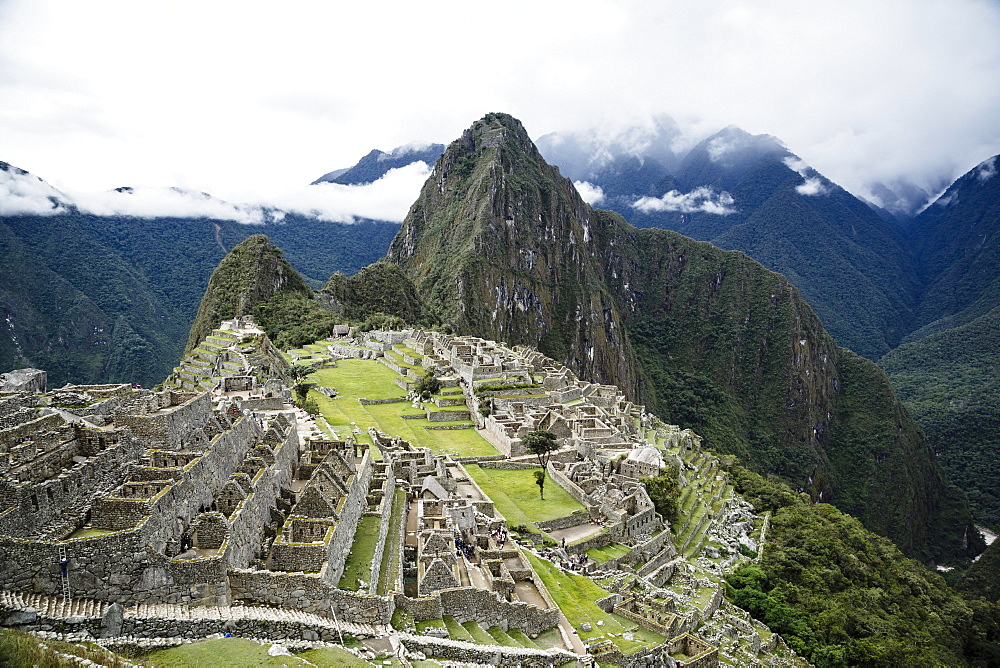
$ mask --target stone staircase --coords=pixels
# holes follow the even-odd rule
[[[293,623],[312,628],[352,634],[359,637],[386,636],[392,631],[391,626],[340,621],[318,614],[289,609],[263,606],[247,606],[238,604],[230,606],[188,606],[177,604],[139,603],[124,608],[124,619],[159,619],[189,621],[210,620],[237,621],[246,620]],[[32,607],[40,616],[56,619],[64,619],[72,617],[101,618],[110,606],[107,602],[84,599],[75,599],[66,603],[59,597],[4,591],[0,591],[0,608],[15,610],[25,610]]]

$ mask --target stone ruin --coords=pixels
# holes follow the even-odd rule
[[[538,554],[601,579],[608,594],[598,605],[669,639],[664,645],[625,657],[605,638],[590,649],[609,662],[625,666],[662,665],[718,666],[720,649],[728,659],[748,662],[765,652],[771,665],[786,665],[774,652],[789,653],[779,639],[722,599],[721,575],[760,549],[760,520],[733,492],[716,459],[701,450],[697,434],[663,423],[620,395],[616,387],[579,381],[570,370],[533,350],[466,337],[419,331],[342,333],[328,343],[323,365],[345,356],[376,359],[398,372],[401,391],[409,391],[425,370],[437,375],[448,389],[447,419],[471,419],[501,455],[475,459],[484,468],[527,468],[537,465],[520,443],[524,435],[540,428],[554,432],[561,445],[548,464],[549,475],[585,509],[544,523],[517,541],[493,503],[457,460],[371,429],[372,446],[309,430],[290,404],[280,356],[252,324],[242,320],[218,330],[185,357],[161,392],[118,386],[72,386],[47,394],[38,391],[0,394],[0,546],[0,596],[35,596],[31,601],[86,599],[95,612],[117,603],[139,606],[125,625],[149,630],[139,615],[158,606],[265,606],[336,618],[335,625],[314,621],[314,628],[349,624],[358,633],[385,633],[395,610],[405,611],[416,621],[444,616],[534,634],[556,627],[561,612],[524,555],[545,535],[558,542]],[[345,564],[363,517],[376,518],[379,533],[368,581],[356,592],[339,588]],[[671,529],[657,512],[642,481],[670,466],[679,469],[685,515]],[[624,555],[598,563],[586,553],[615,544],[626,547]],[[404,497],[402,521],[394,520],[394,498]],[[502,655],[536,662],[509,648],[498,648]]]

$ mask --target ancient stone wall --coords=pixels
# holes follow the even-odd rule
[[[375,550],[372,560],[369,582],[369,593],[374,594],[377,588],[385,550],[390,542],[389,535],[391,529],[393,504],[395,489],[395,478],[390,469],[382,488],[381,521]]]
[[[552,604],[548,609],[541,609],[533,605],[518,601],[511,602],[503,599],[493,592],[469,587],[439,590],[435,595],[440,598],[444,614],[453,616],[459,622],[475,621],[487,628],[491,626],[498,625],[505,629],[517,628],[529,635],[539,633],[558,624],[561,614],[558,608]]]
[[[340,514],[340,520],[335,528],[327,550],[328,567],[324,572],[325,581],[332,586],[336,586],[343,574],[344,566],[352,544],[360,517],[367,508],[367,494],[373,469],[371,450],[365,452],[356,474],[352,476],[348,494],[344,500]]]
[[[496,645],[479,645],[426,636],[407,635],[401,635],[401,641],[408,651],[414,652],[418,651],[427,655],[459,662],[481,665],[499,666],[505,668],[549,668],[550,666],[566,664],[575,660],[576,656],[564,650],[554,648],[547,650],[505,647]]]
[[[285,573],[247,569],[230,569],[229,574],[229,585],[235,599],[273,605],[329,615],[332,606],[336,606],[338,619],[342,621],[371,624],[390,624],[395,605],[392,598],[341,590],[327,583],[326,574]]]
[[[206,393],[196,396],[177,406],[171,406],[149,414],[120,414],[116,416],[116,423],[130,427],[134,435],[142,440],[148,447],[171,450],[182,449],[193,430],[202,428],[211,416],[212,410],[210,396]]]
[[[556,469],[550,460],[547,469],[549,474],[555,482],[565,489],[572,497],[586,507],[593,506],[593,501],[588,494],[560,470]]]

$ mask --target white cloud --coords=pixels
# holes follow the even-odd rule
[[[592,206],[597,204],[604,200],[605,195],[602,188],[585,181],[574,181],[574,185],[583,200]]]
[[[719,215],[728,215],[736,212],[734,198],[727,192],[716,193],[711,187],[702,186],[688,193],[683,194],[676,190],[671,190],[660,198],[643,197],[631,205],[642,213],[667,212],[689,213],[700,212]]]
[[[0,215],[52,215],[66,212],[65,196],[37,177],[13,166],[0,164]]]
[[[268,220],[268,216],[261,206],[243,206],[230,203],[206,194],[173,188],[140,187],[107,191],[73,194],[73,200],[81,211],[102,216],[126,216],[144,218],[171,217],[182,218],[207,218],[234,221],[247,224],[260,224]]]
[[[804,179],[805,182],[796,187],[796,192],[805,196],[811,196],[824,195],[828,194],[829,189],[824,183],[822,178],[803,160],[794,156],[790,156],[783,159],[784,164],[791,169],[796,172]]]
[[[804,183],[796,187],[796,192],[805,196],[809,196],[824,195],[828,193],[828,190],[823,183],[821,178],[817,177],[813,177],[805,180]]]
[[[359,185],[346,185],[327,183],[294,188],[261,197],[260,202],[280,209],[328,221],[351,222],[356,218],[365,218],[401,222],[418,195],[431,170],[426,163],[419,161],[400,168],[390,170],[381,178],[369,184]]]
[[[980,182],[984,182],[992,178],[997,174],[996,161],[996,156],[985,161],[979,165],[976,171],[977,177]]]
[[[798,173],[804,179],[808,178],[808,172],[810,169],[809,165],[803,160],[794,156],[790,156],[783,159],[784,164],[790,169]]]
[[[71,205],[91,214],[105,216],[204,218],[235,221],[246,225],[281,221],[288,212],[332,222],[353,222],[357,217],[401,222],[430,173],[430,168],[422,161],[401,168],[390,170],[379,180],[365,185],[345,185],[326,183],[268,192],[248,193],[235,204],[204,193],[173,188],[138,186],[98,192],[74,192],[69,195],[61,193],[39,178],[12,167],[8,171],[0,170],[0,215],[65,213]]]
[[[785,0],[721,0],[620,3],[606,0],[536,2],[511,0],[500,13],[490,6],[447,0],[432,4],[395,1],[345,4],[310,0],[281,4],[228,0],[213,2],[0,0],[0,158],[28,168],[61,189],[105,190],[120,185],[174,185],[236,201],[232,193],[250,189],[292,189],[338,167],[351,164],[377,146],[396,146],[419,137],[446,143],[488,111],[506,111],[522,119],[531,134],[601,128],[612,136],[616,127],[668,113],[686,136],[705,136],[728,124],[776,136],[831,180],[862,196],[872,183],[903,179],[931,193],[1000,150],[1000,4],[990,0],[851,0],[822,4]],[[411,48],[413,35],[449,35],[449,79],[463,86],[428,85],[436,71]],[[470,56],[489,43],[503,43],[504,54],[483,78],[481,60]],[[332,68],[338,54],[365,53],[353,66]]]

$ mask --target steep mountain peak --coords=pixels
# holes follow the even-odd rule
[[[476,122],[447,148],[410,211],[389,250],[388,259],[404,268],[428,305],[460,331],[499,340],[533,345],[568,364],[587,377],[609,380],[622,368],[635,368],[626,346],[621,346],[624,331],[602,279],[592,242],[597,231],[593,213],[570,181],[544,160],[520,122],[508,114],[490,113]],[[633,373],[616,378],[626,391],[634,394],[638,387]]]
[[[762,470],[781,475],[817,499],[836,502],[912,552],[954,554],[957,542],[954,527],[966,527],[969,513],[949,495],[917,429],[874,364],[838,348],[816,316],[786,279],[744,256],[657,229],[638,230],[610,211],[592,210],[558,169],[545,162],[516,118],[491,113],[475,123],[447,148],[405,219],[386,256],[414,283],[418,297],[457,333],[536,347],[590,381],[618,384],[630,399],[646,401],[667,418],[696,427],[714,448],[741,456]],[[791,155],[774,139],[729,129],[715,138],[733,143],[735,154],[765,156],[768,168],[790,184],[784,198],[794,207],[815,199],[793,191],[803,177],[782,161]],[[944,524],[938,524],[948,508],[956,509]],[[705,163],[715,166],[705,144]]]
[[[223,259],[213,273],[191,329],[186,350],[194,348],[223,320],[254,313],[256,308],[280,292],[308,297],[313,291],[284,258],[282,251],[271,243],[267,236],[258,233],[249,237],[232,249]]]

